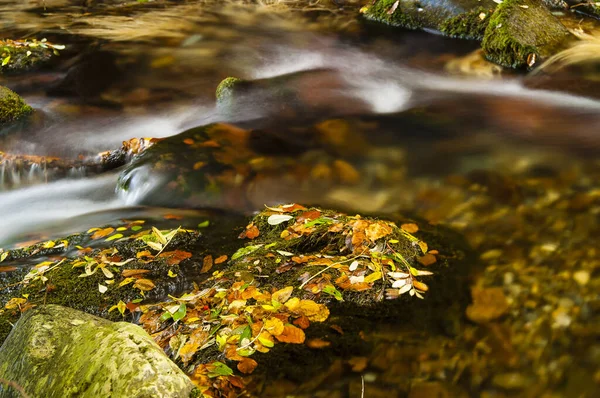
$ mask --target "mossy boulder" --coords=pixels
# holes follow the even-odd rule
[[[221,102],[227,101],[234,93],[235,87],[240,83],[244,81],[240,79],[235,77],[227,77],[219,83],[216,89],[215,93],[217,101],[223,103]]]
[[[33,112],[33,108],[25,103],[25,101],[18,95],[6,87],[0,86],[0,127],[21,119],[27,116]]]
[[[0,73],[19,73],[26,72],[37,69],[46,64],[57,54],[59,49],[64,49],[64,46],[51,43],[46,40],[20,40],[0,39]]]
[[[207,373],[214,372],[213,363],[218,360],[238,369],[241,375],[253,372],[273,379],[282,375],[297,380],[304,380],[320,372],[335,358],[364,354],[370,346],[359,336],[378,321],[386,320],[413,328],[446,333],[457,333],[450,325],[460,319],[468,300],[469,249],[462,238],[441,229],[408,221],[396,223],[371,217],[353,216],[335,211],[293,204],[268,208],[254,217],[239,237],[247,242],[226,261],[212,266],[213,274],[192,291],[167,302],[143,306],[140,323],[166,351],[199,384],[208,383]],[[180,325],[175,334],[161,332],[175,325]],[[223,375],[223,384],[234,371]]]
[[[194,387],[188,377],[166,357],[160,348],[143,329],[135,325],[123,322],[115,323],[72,309],[54,305],[45,305],[29,311],[22,316],[0,350],[0,378],[11,381],[22,388],[29,396],[38,397],[189,397]],[[3,383],[0,388],[2,397],[21,397],[20,393]]]
[[[493,62],[506,67],[519,69],[530,68],[536,65],[542,60],[564,49],[574,37],[547,8],[540,0],[504,0],[497,8],[491,17],[482,42],[485,57]]]
[[[401,0],[397,2],[393,0],[377,0],[372,4],[364,7],[361,11],[366,19],[372,20],[395,26],[413,30],[424,29],[433,29],[451,37],[470,39],[481,39],[483,31],[487,25],[489,16],[497,5],[491,0],[453,0],[449,1],[431,0],[420,1],[414,0]]]

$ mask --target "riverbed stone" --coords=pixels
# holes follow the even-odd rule
[[[486,29],[482,45],[486,59],[503,66],[517,69],[530,68],[538,65],[540,61],[566,48],[568,43],[575,38],[548,9],[540,0],[504,0],[496,9],[492,16]]]
[[[138,326],[123,322],[115,323],[68,308],[54,305],[45,305],[29,311],[22,316],[0,350],[0,377],[20,385],[26,393],[34,397],[189,397],[194,387],[188,377],[166,357],[158,345]],[[20,396],[3,385],[0,389],[3,396]]]
[[[1,127],[7,124],[23,118],[33,112],[33,108],[25,103],[25,101],[17,94],[5,87],[0,86],[0,127]]]

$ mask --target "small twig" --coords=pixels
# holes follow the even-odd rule
[[[361,382],[362,386],[361,391],[361,398],[364,398],[365,394],[365,382],[364,377],[365,376],[361,375]]]
[[[22,397],[27,398],[29,398],[29,396],[22,387],[15,382],[13,381],[7,380],[3,378],[0,378],[0,384],[3,384],[12,388],[20,393]]]

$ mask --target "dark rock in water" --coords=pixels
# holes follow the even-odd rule
[[[94,100],[120,78],[120,70],[116,64],[116,58],[115,54],[105,51],[97,51],[89,54],[85,54],[72,66],[68,70],[64,78],[56,83],[46,91],[48,94],[54,96],[74,96],[86,100]]]
[[[161,349],[143,329],[132,324],[123,322],[115,323],[71,309],[54,305],[46,305],[31,310],[22,316],[0,350],[0,378],[11,381],[22,388],[29,396],[36,397],[182,397],[189,397],[194,387],[189,378],[165,356]],[[0,387],[0,394],[4,397],[21,397],[20,393],[3,383]]]
[[[489,60],[503,66],[518,69],[531,68],[536,65],[542,60],[566,48],[568,43],[575,38],[546,7],[538,0],[505,0],[499,5],[490,19],[482,44],[485,57]]]
[[[1,127],[15,121],[23,118],[33,112],[33,108],[26,104],[21,97],[6,87],[0,86],[0,127]]]

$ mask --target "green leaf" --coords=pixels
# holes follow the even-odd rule
[[[181,303],[178,310],[174,313],[172,315],[173,320],[176,322],[184,318],[186,314],[187,310],[186,305],[185,303]]]
[[[211,365],[213,369],[208,374],[209,377],[214,378],[212,377],[225,376],[229,376],[233,375],[233,370],[223,363],[218,361],[214,361]]]
[[[338,290],[332,285],[326,285],[321,291],[327,294],[332,295],[335,299],[339,301],[343,301],[343,297],[341,292]]]
[[[130,230],[134,231],[138,231],[142,229],[142,226],[137,225],[130,228],[132,229]]]
[[[260,244],[258,245],[252,245],[244,247],[239,249],[232,255],[231,259],[234,260],[245,256],[257,250],[264,245]]]
[[[2,62],[2,66],[3,66],[7,65],[10,61],[11,56],[9,54],[8,56],[4,58]]]
[[[242,346],[242,342],[246,339],[251,339],[252,335],[251,327],[248,324],[243,330],[240,336],[240,344],[238,345]]]
[[[205,220],[207,221],[204,221],[198,224],[198,228],[205,228],[209,226],[210,225],[210,221],[209,220]]]
[[[119,234],[115,234],[106,239],[105,241],[111,241],[122,238],[123,236],[123,234],[117,233]]]
[[[9,252],[2,252],[4,253],[0,254],[0,262],[3,262],[8,256]]]
[[[258,339],[261,344],[265,347],[270,348],[274,347],[274,343],[270,340],[266,338],[259,336]]]
[[[306,227],[310,227],[318,225],[322,225],[331,224],[333,221],[333,219],[325,217],[320,217],[318,218],[313,220],[305,223],[304,226]]]
[[[163,322],[171,318],[172,316],[170,312],[169,311],[165,311],[161,316],[159,319],[162,323]]]

